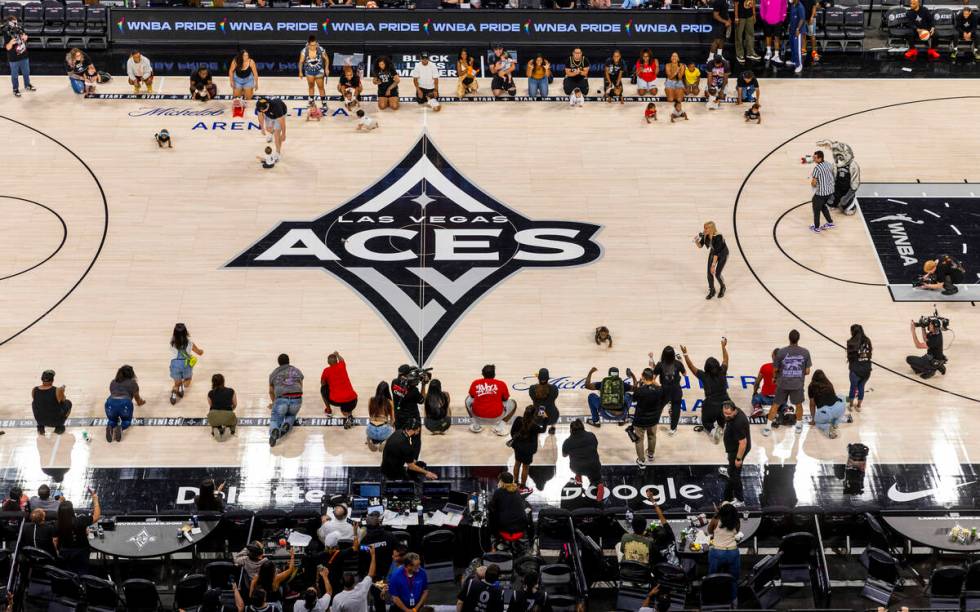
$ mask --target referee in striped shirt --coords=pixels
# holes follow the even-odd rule
[[[833,165],[825,161],[823,151],[814,151],[813,158],[816,164],[811,175],[810,183],[814,190],[812,199],[813,225],[810,226],[810,230],[815,233],[831,229],[835,227],[830,214],[829,205],[834,197],[835,189],[835,173]],[[821,227],[820,218],[821,212],[827,221]]]

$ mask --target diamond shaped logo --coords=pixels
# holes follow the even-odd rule
[[[142,550],[146,544],[156,541],[156,537],[151,535],[144,529],[135,535],[127,540],[136,544],[138,550]]]
[[[593,239],[601,226],[580,222],[532,220],[501,203],[470,182],[442,156],[424,133],[402,161],[365,191],[313,221],[284,221],[231,261],[226,267],[319,267],[336,276],[361,295],[389,325],[415,363],[424,366],[445,337],[468,310],[499,283],[524,267],[558,268],[588,264],[601,257],[601,247]]]

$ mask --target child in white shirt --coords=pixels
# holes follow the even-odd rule
[[[261,162],[262,168],[269,169],[274,167],[276,163],[276,159],[274,154],[272,148],[267,146],[264,150],[264,155],[260,156],[257,156],[257,159]]]
[[[674,107],[671,113],[671,123],[673,123],[677,120],[681,119],[688,120],[688,116],[686,112],[682,109],[682,103],[679,101],[674,102]]]
[[[364,110],[358,110],[356,114],[359,120],[356,127],[356,131],[369,131],[378,128],[378,121],[372,117],[367,116]]]
[[[569,106],[574,107],[580,107],[584,106],[585,99],[584,96],[579,88],[575,88],[571,94],[569,98]]]

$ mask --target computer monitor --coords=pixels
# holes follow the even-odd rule
[[[369,502],[368,498],[356,496],[352,498],[351,515],[354,516],[361,516],[367,513]]]
[[[413,498],[416,494],[415,482],[410,481],[388,481],[384,483],[384,497],[401,498]]]
[[[422,483],[422,497],[425,499],[448,499],[451,492],[451,483],[447,481],[427,481]]]
[[[351,486],[351,497],[376,498],[381,497],[381,491],[382,487],[380,482],[354,482]]]

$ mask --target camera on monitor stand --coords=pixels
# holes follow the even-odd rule
[[[934,313],[931,315],[924,315],[920,317],[918,321],[914,322],[915,327],[926,329],[932,324],[937,329],[944,331],[948,331],[949,329],[950,320],[947,318],[939,316],[938,309],[934,307]]]

